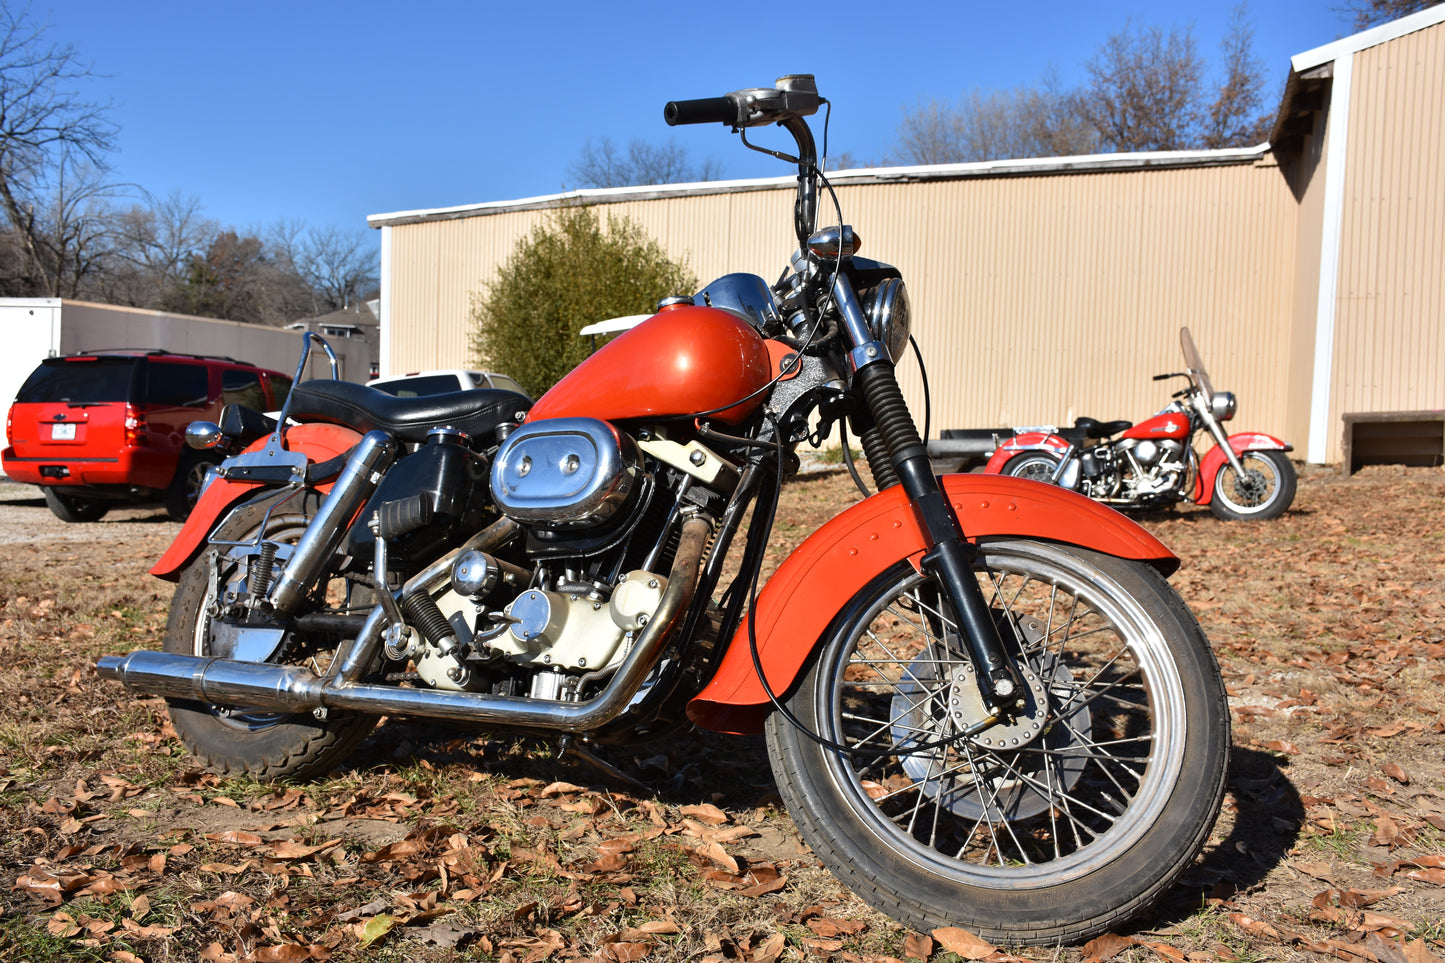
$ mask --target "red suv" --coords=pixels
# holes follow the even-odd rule
[[[5,472],[14,480],[40,485],[51,512],[66,522],[94,521],[119,502],[162,500],[170,517],[181,521],[189,514],[209,468],[221,458],[214,452],[192,450],[184,445],[184,429],[195,420],[217,421],[224,405],[235,402],[260,411],[279,409],[292,385],[290,377],[227,358],[196,356],[157,351],[87,353],[44,360],[23,384],[7,417],[8,446],[0,455]]]

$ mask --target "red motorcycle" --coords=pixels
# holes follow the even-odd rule
[[[1229,716],[1221,677],[1202,629],[1165,579],[1179,564],[1163,544],[1119,514],[1062,489],[978,474],[937,478],[904,399],[893,368],[909,342],[909,302],[900,271],[858,255],[859,237],[849,227],[815,227],[819,188],[826,185],[806,119],[823,104],[811,77],[666,106],[668,124],[725,123],[749,146],[797,164],[794,269],[771,287],[761,277],[733,273],[659,311],[591,356],[530,406],[526,398],[503,390],[396,398],[357,384],[322,379],[298,384],[270,424],[258,413],[230,407],[219,424],[192,425],[192,443],[229,452],[174,544],[152,570],[177,585],[162,650],[103,657],[98,672],[134,691],[164,695],[176,733],[206,766],[263,777],[303,777],[328,771],[385,715],[430,717],[551,737],[575,753],[671,736],[691,724],[727,733],[765,733],[780,796],[823,861],[874,906],[921,930],[962,925],[992,939],[1054,943],[1099,934],[1149,905],[1198,854],[1216,820],[1229,756]],[[860,436],[879,490],[811,534],[757,592],[779,496],[802,442],[820,443],[840,418]],[[748,133],[773,125],[792,135],[793,153],[755,146]]]
[[[1190,385],[1174,393],[1170,405],[1138,425],[1125,421],[1102,422],[1079,417],[1071,430],[1051,426],[1019,428],[991,454],[984,472],[1032,479],[1075,490],[1093,499],[1125,509],[1155,509],[1186,500],[1208,506],[1217,517],[1227,520],[1263,520],[1277,517],[1289,508],[1295,494],[1298,476],[1287,454],[1293,446],[1267,434],[1251,432],[1226,435],[1222,425],[1233,418],[1238,407],[1234,393],[1214,390],[1187,327],[1182,329],[1181,342],[1187,371],[1154,376],[1155,381],[1184,376]],[[1215,444],[1201,460],[1192,445],[1195,432],[1205,431]]]

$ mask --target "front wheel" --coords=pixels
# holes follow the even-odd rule
[[[1149,566],[1067,546],[1003,538],[980,546],[975,570],[1006,644],[1014,651],[1024,691],[1012,717],[964,736],[988,717],[950,610],[935,580],[900,562],[856,595],[828,630],[821,653],[785,703],[802,727],[835,745],[825,747],[775,711],[766,727],[777,787],[807,841],[831,870],[874,907],[921,931],[960,925],[988,939],[1035,944],[1078,941],[1105,931],[1149,907],[1200,851],[1219,811],[1229,753],[1229,719],[1220,672],[1197,621],[1162,577]]]
[[[1241,476],[1227,463],[1221,466],[1214,480],[1213,493],[1209,507],[1216,516],[1225,520],[1265,520],[1275,518],[1288,509],[1296,493],[1297,475],[1293,464],[1284,452],[1273,450],[1239,452],[1238,457],[1244,472]]]

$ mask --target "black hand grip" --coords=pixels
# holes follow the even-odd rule
[[[738,116],[738,107],[727,95],[721,97],[705,98],[667,102],[664,111],[664,120],[670,126],[715,123],[734,124]]]

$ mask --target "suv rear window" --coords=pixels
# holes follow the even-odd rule
[[[138,359],[131,357],[100,357],[92,359],[45,359],[23,384],[15,400],[24,404],[59,402],[78,404],[130,401],[132,376]]]
[[[208,402],[208,368],[202,365],[179,364],[150,360],[145,400],[150,404],[162,406],[205,407]]]

